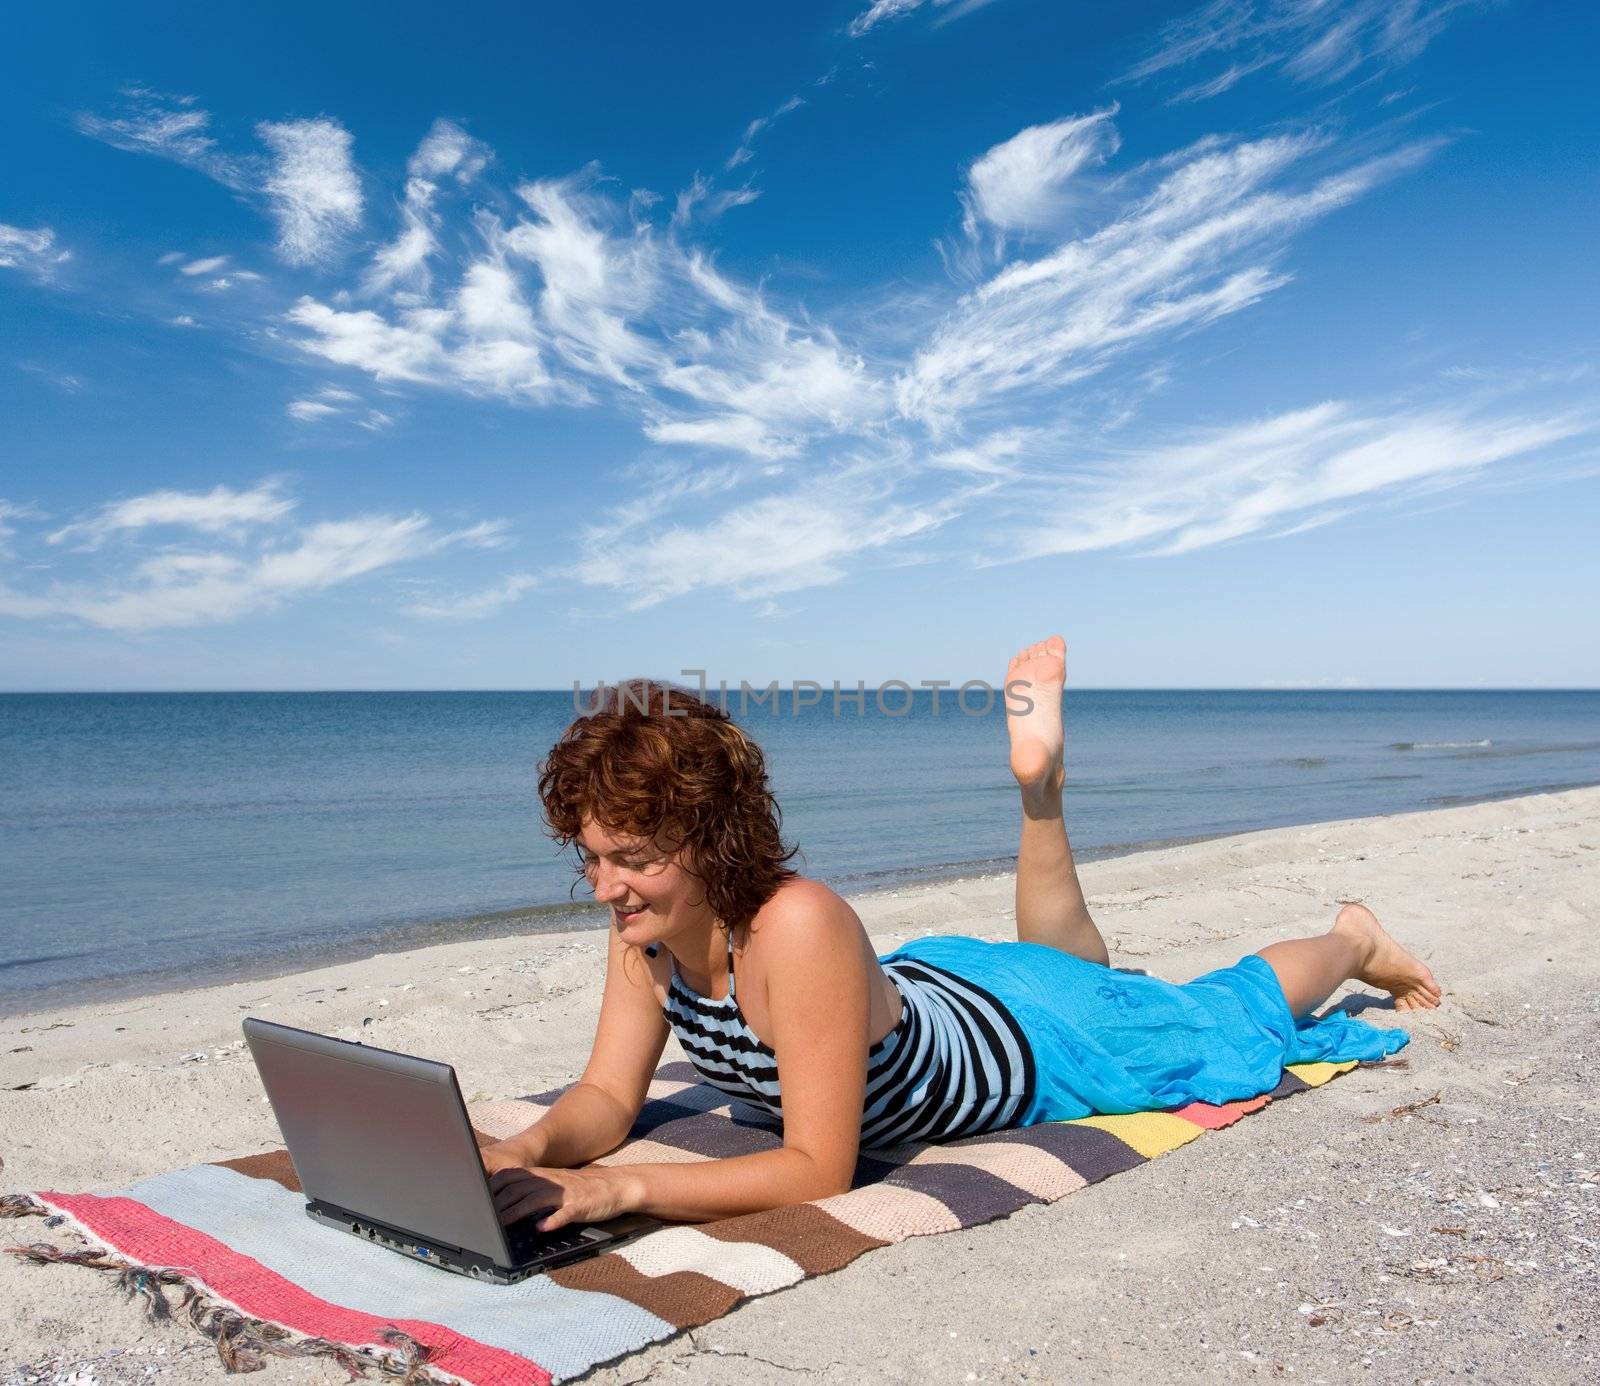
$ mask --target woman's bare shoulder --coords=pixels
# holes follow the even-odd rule
[[[773,893],[757,913],[756,920],[804,918],[821,911],[831,914],[854,915],[854,910],[844,898],[822,882],[801,876],[796,876],[784,882]]]
[[[845,899],[823,883],[803,877],[795,877],[783,883],[759,910],[751,923],[751,940],[765,933],[768,943],[793,943],[803,939],[819,941],[833,934],[861,933],[863,927],[858,915]]]

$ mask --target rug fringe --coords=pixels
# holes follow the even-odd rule
[[[301,1358],[324,1357],[339,1363],[352,1381],[375,1374],[398,1380],[404,1386],[460,1386],[460,1378],[429,1366],[430,1348],[393,1326],[380,1334],[391,1352],[356,1347],[318,1337],[297,1336],[279,1324],[249,1317],[209,1293],[199,1282],[173,1268],[138,1265],[116,1255],[92,1250],[72,1251],[43,1242],[4,1248],[6,1252],[36,1264],[73,1264],[114,1274],[116,1285],[128,1299],[142,1298],[150,1321],[170,1321],[175,1311],[186,1316],[193,1327],[213,1342],[222,1364],[232,1374],[264,1369],[267,1357]],[[6,1196],[3,1215],[17,1217],[46,1211],[41,1206],[12,1212],[12,1200],[31,1202],[25,1195]],[[167,1296],[169,1286],[179,1291],[176,1306]]]
[[[46,1208],[27,1193],[0,1195],[0,1218],[21,1218],[31,1216],[45,1216],[47,1212]]]

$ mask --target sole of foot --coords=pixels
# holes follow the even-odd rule
[[[1347,903],[1340,908],[1333,931],[1348,934],[1360,942],[1366,959],[1358,976],[1362,981],[1391,993],[1396,1011],[1431,1009],[1439,1005],[1443,990],[1427,966],[1397,942],[1381,925],[1371,910],[1361,904]]]
[[[1064,735],[1061,712],[1061,695],[1065,680],[1065,644],[1059,634],[1018,651],[1008,666],[1004,685],[1012,771],[1022,788],[1059,787],[1064,778],[1063,761]]]

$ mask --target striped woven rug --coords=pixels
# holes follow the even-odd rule
[[[945,1145],[913,1144],[863,1157],[851,1191],[825,1200],[700,1225],[666,1227],[613,1252],[507,1287],[486,1285],[408,1260],[306,1219],[292,1164],[282,1150],[161,1174],[109,1195],[45,1192],[0,1199],[0,1213],[58,1219],[86,1235],[90,1249],[73,1251],[41,1243],[10,1250],[39,1262],[70,1262],[112,1272],[128,1293],[143,1292],[157,1317],[177,1310],[213,1339],[230,1369],[249,1369],[266,1356],[331,1355],[356,1374],[374,1370],[413,1382],[463,1382],[475,1386],[545,1386],[714,1319],[746,1299],[839,1269],[866,1251],[907,1238],[957,1230],[1010,1214],[1028,1203],[1053,1201],[1174,1149],[1289,1094],[1319,1086],[1356,1065],[1320,1063],[1287,1068],[1274,1092],[1240,1103],[1077,1120],[985,1135]],[[781,1142],[768,1120],[696,1081],[687,1064],[661,1068],[630,1140],[602,1163],[695,1161],[768,1150]],[[482,1137],[500,1139],[526,1127],[559,1092],[472,1106],[472,1121]]]

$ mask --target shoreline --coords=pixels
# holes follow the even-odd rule
[[[582,923],[584,915],[604,913],[581,898],[572,902],[522,905],[463,915],[448,915],[398,922],[366,932],[312,944],[304,948],[235,960],[217,959],[173,969],[102,978],[79,984],[55,984],[11,991],[0,985],[0,1016],[32,1018],[62,1009],[147,999],[202,987],[274,981],[323,968],[358,963],[439,946],[519,937],[544,938],[604,930],[606,922]],[[1079,867],[1257,833],[1413,816],[1437,811],[1600,787],[1600,781],[1561,782],[1471,796],[1440,796],[1431,806],[1354,818],[1312,819],[1101,847],[1073,848]],[[1016,858],[1012,855],[978,861],[960,861],[859,873],[827,884],[851,902],[921,886],[956,885],[1011,875]]]
[[[871,1380],[1259,1380],[1593,1380],[1600,1365],[1600,1251],[1584,1233],[1600,1215],[1600,1153],[1594,1146],[1593,1038],[1600,1020],[1600,786],[1459,807],[1262,830],[1086,863],[1081,877],[1115,962],[1184,981],[1285,937],[1327,929],[1340,899],[1364,899],[1445,985],[1440,1009],[1399,1015],[1358,986],[1333,1002],[1411,1036],[1398,1064],[1363,1069],[1050,1207],[1034,1207],[952,1237],[911,1238],[588,1374],[588,1386],[613,1386],[683,1372],[710,1386],[786,1381],[802,1369],[829,1383]],[[0,1189],[115,1190],[164,1170],[266,1150],[282,1143],[238,1030],[248,1014],[453,1064],[469,1103],[569,1084],[585,1065],[602,989],[605,938],[589,930],[453,942],[283,975],[0,1019]],[[0,1378],[152,1386],[212,1386],[224,1376],[213,1349],[180,1319],[154,1324],[86,1269],[26,1266],[0,1255]],[[928,932],[1013,937],[1011,874],[852,895],[878,952]],[[284,1385],[335,1386],[344,1374],[326,1362],[271,1363]],[[66,1237],[65,1230],[0,1221],[0,1245]]]

